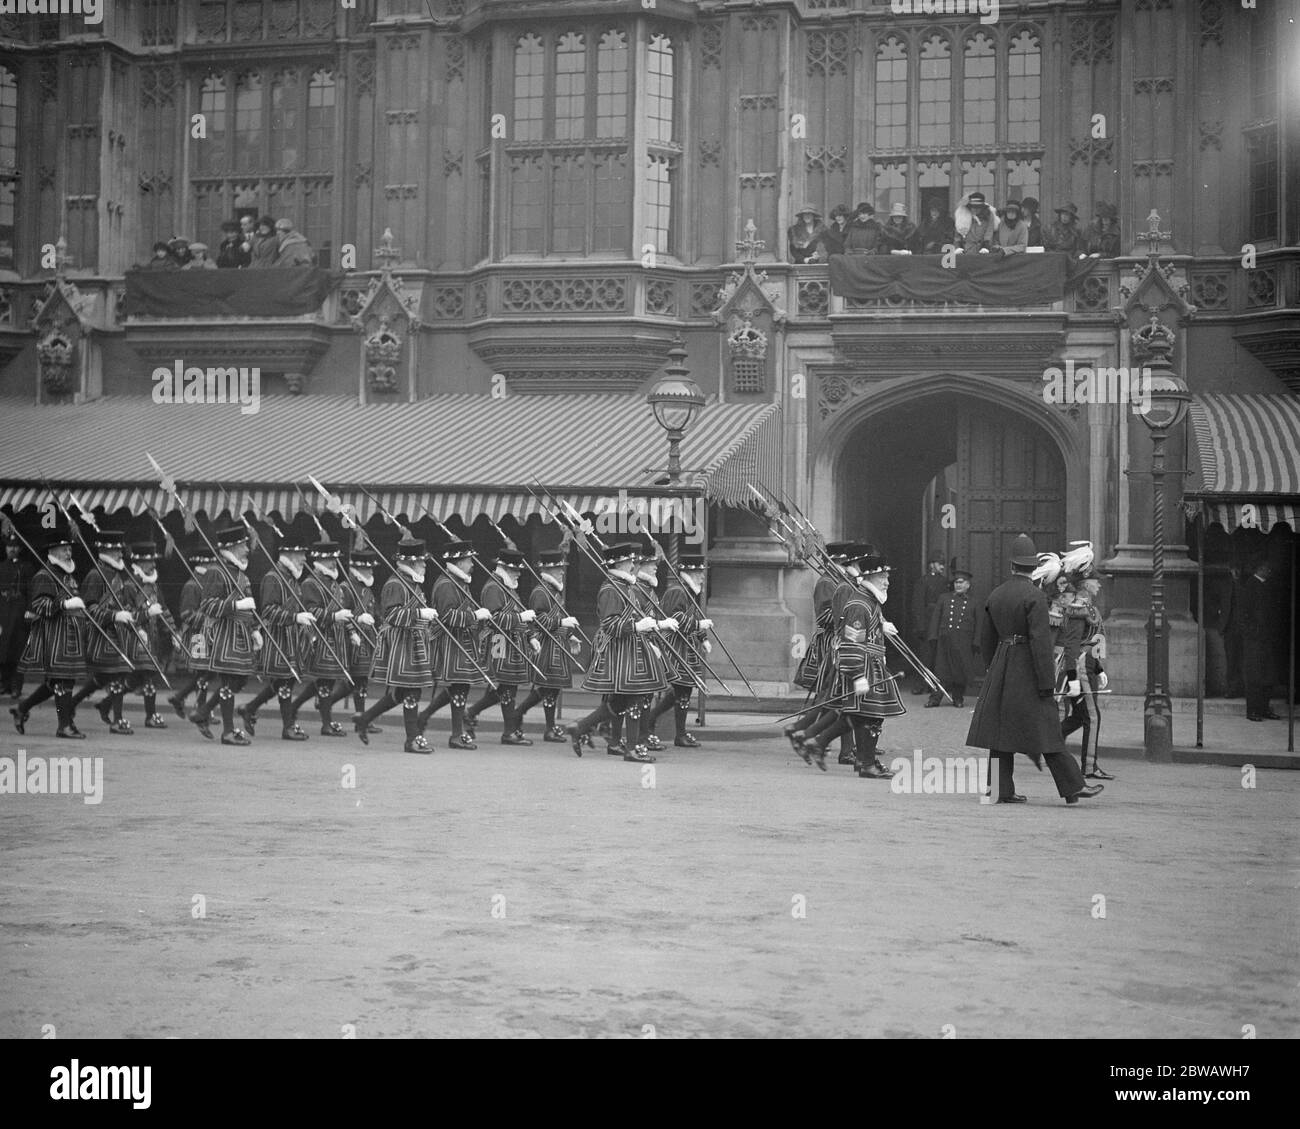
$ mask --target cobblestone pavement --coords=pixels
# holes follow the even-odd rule
[[[957,1037],[1237,1037],[1251,1024],[1261,1038],[1298,1035],[1295,871],[1300,773],[1122,761],[1102,796],[1068,808],[1026,760],[1016,767],[1025,806],[983,806],[977,795],[906,793],[833,766],[824,774],[802,764],[766,722],[754,737],[664,753],[653,770],[590,751],[579,761],[565,745],[501,748],[484,725],[479,751],[447,751],[442,727],[432,757],[400,753],[395,715],[368,749],[352,739],[284,743],[270,717],[252,748],[221,748],[173,717],[168,730],[111,738],[88,717],[86,742],[53,741],[52,716],[35,715],[25,737],[0,737],[0,756],[33,763],[70,755],[102,759],[101,803],[73,795],[0,794],[0,1037],[38,1037],[47,1023],[62,1037],[327,1037],[438,1036],[844,1036]],[[962,755],[965,715],[932,709],[886,727],[887,760],[919,743],[926,756]]]

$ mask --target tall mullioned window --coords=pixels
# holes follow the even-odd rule
[[[1019,23],[1009,27],[980,25],[896,27],[883,29],[874,41],[872,85],[874,112],[868,123],[873,201],[878,209],[903,202],[911,216],[921,215],[932,201],[949,213],[963,195],[977,189],[998,202],[1010,196],[1039,195],[1042,160],[1042,31],[1034,25]]]
[[[1247,217],[1247,238],[1253,240],[1270,240],[1279,238],[1279,150],[1277,40],[1269,19],[1262,15],[1251,23],[1249,85],[1251,120],[1245,132],[1247,159],[1246,179]]]
[[[15,232],[17,189],[19,173],[18,164],[18,88],[15,74],[8,67],[0,66],[0,268],[15,269]]]
[[[513,44],[513,120],[503,163],[509,178],[507,252],[513,254],[570,255],[627,253],[630,242],[631,177],[628,136],[629,44],[627,31],[595,27],[567,27],[545,32],[527,32],[516,37]]]
[[[491,222],[493,201],[505,212],[494,227],[501,240],[498,252],[508,255],[625,257],[639,252],[646,243],[667,254],[674,250],[680,156],[678,111],[679,47],[668,33],[650,26],[639,39],[636,28],[565,22],[552,27],[517,31],[510,40],[501,89],[488,88],[489,97],[505,98],[512,111],[504,145],[491,160],[479,157],[482,169],[498,168],[506,183],[494,187],[484,172],[482,210],[485,227]],[[644,163],[642,216],[633,219],[634,179],[639,163]],[[633,149],[633,115],[639,111],[645,149],[640,155]]]
[[[319,265],[331,266],[336,106],[336,79],[330,66],[324,63],[270,63],[204,70],[193,77],[196,104],[204,119],[206,138],[190,138],[195,236],[214,246],[219,239],[222,220],[232,219],[238,209],[251,208],[275,218],[290,218],[313,246]]]

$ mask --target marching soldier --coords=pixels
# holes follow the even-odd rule
[[[667,682],[662,656],[648,635],[659,626],[656,618],[645,613],[639,598],[635,595],[637,547],[629,542],[608,547],[602,554],[608,574],[596,598],[599,628],[594,644],[592,664],[582,686],[585,690],[608,695],[596,710],[567,729],[575,754],[581,757],[583,744],[590,744],[589,734],[601,721],[618,714],[629,714],[645,696],[666,688]],[[624,761],[652,763],[656,760],[639,741],[624,754]],[[638,728],[629,721],[629,738]]]
[[[888,597],[890,567],[885,557],[868,544],[858,548],[848,562],[859,570],[855,590],[846,598],[840,618],[835,653],[835,677],[831,694],[844,700],[839,710],[852,731],[857,774],[861,778],[890,778],[894,774],[881,763],[876,753],[884,719],[905,713],[895,680],[889,676],[885,661],[885,637],[898,632],[884,617],[882,608]],[[820,759],[824,758],[825,741],[813,738],[814,754],[820,745]]]
[[[1025,797],[1015,793],[1012,764],[1016,751],[1034,758],[1045,757],[1060,795],[1071,805],[1102,792],[1103,785],[1088,786],[1074,761],[1065,754],[1054,690],[1055,680],[1047,597],[1030,578],[1039,561],[1032,539],[1023,533],[1013,542],[1012,576],[990,593],[981,618],[981,649],[989,668],[970,725],[966,745],[990,750],[990,773],[995,758],[999,765],[999,781],[995,793],[998,803],[1025,803]]]
[[[835,627],[835,611],[832,607],[832,600],[837,590],[843,588],[847,594],[849,586],[834,576],[827,574],[819,577],[815,584],[813,594],[814,628],[811,640],[793,680],[796,685],[813,692],[814,699]],[[784,731],[794,750],[802,756],[801,744],[825,707],[815,706],[794,720]],[[843,567],[853,547],[850,542],[836,542],[826,545],[825,552],[830,561]],[[840,764],[854,764],[847,741],[841,739]]]
[[[179,660],[179,665],[190,674],[190,679],[168,698],[168,702],[182,719],[186,718],[185,701],[189,694],[198,691],[195,703],[196,710],[202,710],[206,701],[210,677],[210,626],[200,607],[203,600],[203,578],[209,568],[216,564],[215,557],[205,544],[199,542],[186,551],[186,559],[192,574],[183,585],[180,598],[180,634],[186,645],[186,652]]]
[[[677,635],[675,621],[670,622],[660,607],[657,596],[659,578],[657,557],[643,538],[637,546],[635,565],[636,584],[631,593],[644,613],[653,616],[656,622],[656,630],[673,632],[653,645],[662,658],[665,685],[659,689],[667,693],[669,673],[681,663],[673,651],[680,653],[684,647]],[[649,751],[662,751],[666,747],[658,737],[651,732],[651,716],[657,692],[651,692],[639,696],[627,713],[627,719],[633,723],[626,736],[634,748],[641,747]]]
[[[19,672],[19,664],[24,651],[28,632],[28,589],[31,577],[31,568],[22,559],[23,547],[16,534],[9,532],[4,536],[4,557],[0,561],[0,694],[10,694],[17,701],[21,696],[22,678]]]
[[[300,665],[299,628],[311,630],[316,622],[315,615],[302,609],[299,585],[306,563],[308,546],[290,533],[280,547],[277,562],[262,578],[259,594],[259,612],[270,633],[262,649],[258,671],[264,683],[262,690],[237,712],[251,735],[255,733],[258,708],[274,696],[278,698],[282,724],[282,740],[305,741],[308,736],[297,723],[292,699],[295,680],[294,668]]]
[[[148,614],[137,591],[128,583],[124,558],[125,538],[123,532],[107,530],[96,533],[93,545],[97,558],[85,579],[82,592],[88,615],[103,628],[103,633],[93,631],[87,642],[87,664],[90,680],[73,698],[72,709],[98,689],[105,689],[105,697],[95,706],[111,734],[129,735],[134,731],[123,715],[124,695],[141,664],[150,665],[145,653],[145,638],[142,626]]]
[[[433,750],[423,735],[418,701],[425,689],[431,690],[436,681],[436,649],[430,637],[430,624],[440,613],[426,603],[423,593],[428,559],[425,542],[405,537],[398,545],[394,562],[397,572],[386,581],[379,599],[380,625],[370,678],[385,685],[386,691],[375,704],[352,716],[353,727],[363,744],[368,744],[373,721],[400,701],[402,705],[405,736],[404,752],[427,755]]]
[[[954,707],[963,709],[965,688],[977,678],[974,656],[978,649],[975,634],[975,606],[969,593],[973,573],[955,568],[952,573],[952,591],[943,594],[932,611],[927,636],[935,661],[934,674],[950,693]],[[925,704],[927,709],[942,705],[942,694],[935,689]]]
[[[536,614],[536,622],[559,641],[559,645],[545,635],[541,640],[541,651],[535,661],[545,677],[535,677],[530,694],[516,710],[516,728],[522,730],[523,717],[534,706],[541,702],[544,710],[545,724],[544,741],[552,743],[568,742],[568,734],[555,722],[560,691],[572,687],[571,663],[561,648],[568,646],[570,653],[576,653],[577,640],[572,633],[579,621],[566,613],[563,603],[567,566],[567,555],[564,549],[542,551],[539,555],[537,569],[539,581],[530,595],[529,608]]]
[[[130,567],[133,584],[145,609],[145,647],[158,661],[158,666],[164,669],[173,648],[174,623],[161,601],[157,569],[157,547],[152,541],[134,543],[131,547]],[[141,665],[131,679],[128,689],[141,691],[144,704],[146,728],[168,728],[156,708],[157,686],[153,666],[146,663]]]
[[[45,547],[46,565],[33,576],[29,589],[30,598],[27,613],[31,625],[20,665],[22,673],[41,678],[41,684],[27,697],[10,710],[18,733],[23,734],[31,709],[53,696],[57,718],[57,738],[84,739],[84,734],[76,727],[72,702],[76,679],[86,676],[86,604],[80,595],[74,572],[72,541],[66,536],[54,532]]]
[[[352,622],[355,613],[345,604],[339,577],[340,546],[333,542],[321,542],[310,547],[309,554],[311,569],[301,583],[301,600],[306,610],[314,616],[316,625],[302,648],[302,674],[305,685],[292,703],[292,715],[296,721],[298,711],[314,693],[321,720],[321,736],[345,737],[343,727],[331,717],[333,696],[336,680],[347,683],[346,660],[356,629]]]
[[[378,562],[378,554],[369,549],[358,549],[351,552],[346,570],[341,576],[343,606],[353,613],[354,632],[349,634],[347,660],[351,684],[345,679],[339,681],[331,698],[331,706],[344,699],[351,691],[355,714],[365,713],[369,679],[377,645],[376,602],[374,590],[374,569]],[[367,726],[367,733],[380,733],[383,729],[372,724]]]
[[[246,746],[251,744],[249,736],[235,726],[235,697],[255,669],[258,650],[269,645],[257,625],[256,604],[246,572],[250,553],[248,536],[244,526],[231,526],[217,532],[215,540],[220,559],[203,574],[202,600],[197,614],[202,617],[210,636],[206,669],[221,682],[219,688],[189,716],[204,737],[211,739],[213,735],[209,726],[212,711],[219,707],[223,726],[221,740],[223,745]]]
[[[521,602],[518,586],[524,562],[524,554],[516,549],[503,548],[498,551],[494,570],[481,589],[479,601],[491,614],[483,652],[485,665],[491,676],[498,684],[495,690],[489,688],[480,700],[465,710],[465,724],[473,736],[479,714],[495,702],[500,703],[503,720],[502,745],[532,745],[532,741],[522,733],[522,716],[516,714],[515,708],[519,686],[527,679],[541,653],[541,643],[531,626],[538,613]]]
[[[449,748],[476,749],[473,725],[466,718],[466,704],[471,687],[485,683],[482,669],[471,658],[479,650],[478,627],[491,618],[491,611],[475,604],[467,590],[472,578],[474,550],[466,541],[453,540],[442,547],[439,553],[444,573],[434,584],[431,600],[446,634],[441,640],[436,654],[435,679],[442,687],[418,719],[422,733],[433,713],[450,702],[453,733],[448,743]]]
[[[835,706],[825,706],[816,711],[808,711],[795,722],[808,724],[806,729],[790,731],[786,734],[797,752],[807,764],[816,764],[821,771],[826,771],[825,748],[837,737],[842,738],[838,764],[856,766],[857,762],[853,749],[853,731],[848,718],[838,702],[836,688],[840,683],[837,666],[837,654],[846,605],[857,592],[860,573],[857,560],[871,547],[845,543],[835,545],[836,556],[846,577],[836,582],[831,594],[827,614],[827,632],[814,690],[814,698],[821,702],[836,701]],[[809,725],[805,720],[811,716],[816,717]]]
[[[667,654],[669,688],[661,696],[648,718],[652,737],[656,719],[673,709],[675,729],[674,746],[679,747],[698,747],[701,743],[686,728],[688,711],[702,668],[700,656],[711,652],[711,644],[705,636],[713,621],[700,616],[698,598],[703,590],[706,566],[703,557],[687,557],[676,566],[681,582],[671,581],[659,606],[665,615],[678,623],[672,640],[678,651],[678,655]]]

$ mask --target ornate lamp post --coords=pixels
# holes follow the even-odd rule
[[[1169,432],[1180,424],[1186,415],[1192,396],[1188,386],[1173,371],[1170,359],[1175,336],[1153,313],[1150,323],[1132,335],[1133,345],[1150,373],[1150,407],[1141,417],[1152,434],[1152,468],[1153,490],[1151,609],[1148,625],[1148,677],[1144,708],[1144,742],[1146,759],[1151,762],[1168,763],[1172,761],[1172,707],[1168,691],[1169,639],[1165,616],[1164,585],[1165,445]]]
[[[669,444],[669,458],[667,470],[667,485],[671,495],[680,484],[682,476],[680,445],[686,431],[706,402],[704,394],[683,363],[687,355],[682,339],[677,337],[668,353],[669,361],[662,376],[652,387],[646,397],[656,421],[667,433]],[[674,528],[670,533],[667,555],[675,566],[678,559],[678,533]]]

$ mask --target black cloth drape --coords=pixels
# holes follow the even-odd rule
[[[132,316],[182,317],[229,316],[282,317],[311,313],[318,309],[341,273],[318,268],[303,267],[265,270],[181,270],[167,271],[131,270],[126,272],[126,313]]]
[[[1060,300],[1066,290],[1092,269],[1099,260],[1078,260],[1062,253],[1018,254],[1006,256],[965,253],[956,257],[954,267],[944,268],[942,255],[899,255],[831,256],[830,275],[832,291],[842,297],[858,299],[904,299],[924,301],[947,301],[1000,306],[1039,304]]]

